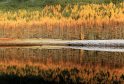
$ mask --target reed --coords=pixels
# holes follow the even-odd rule
[[[0,27],[1,33],[0,37],[3,38],[41,38],[68,39],[116,39],[123,39],[124,33],[123,34],[124,28],[123,24],[124,22],[124,11],[123,2],[116,4],[111,3],[109,4],[96,4],[70,5],[69,4],[64,7],[64,8],[60,5],[47,5],[42,8],[38,7],[34,8],[20,8],[16,10],[9,9],[5,9],[5,8],[0,10]]]

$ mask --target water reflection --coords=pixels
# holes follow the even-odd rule
[[[0,47],[0,63],[9,63],[7,64],[14,62],[18,63],[22,63],[26,64],[28,62],[35,64],[37,63],[41,64],[45,64],[49,63],[54,64],[62,64],[60,63],[67,64],[74,65],[74,64],[83,66],[84,65],[96,66],[98,65],[103,67],[116,68],[120,68],[124,67],[124,52],[121,52],[124,50],[123,48],[118,48],[114,50],[122,51],[120,52],[114,52],[104,51],[105,49],[104,47],[103,51],[99,51],[93,50],[93,47],[90,51],[86,47],[74,47],[56,46],[35,46],[33,47]],[[111,48],[113,49],[115,48]],[[108,50],[107,48],[106,50]]]

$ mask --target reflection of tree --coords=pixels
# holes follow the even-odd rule
[[[69,63],[73,65],[74,64],[78,64],[80,63],[80,59],[81,59],[83,58],[79,56],[81,55],[82,56],[81,52],[79,51],[81,50],[65,49],[47,49],[31,48],[1,48],[0,50],[1,54],[0,52],[0,58],[1,62],[10,62],[19,61],[21,63],[29,61],[32,63],[35,63],[33,64],[38,63],[45,64],[50,62],[50,63],[54,64],[63,63],[61,62],[65,63]]]
[[[82,63],[84,52],[84,50],[80,49],[80,63]]]
[[[119,68],[124,66],[124,53],[120,52],[122,53],[116,52],[117,53],[111,52],[107,52],[91,51],[78,50],[70,49],[47,49],[31,48],[0,48],[0,62],[10,62],[19,61],[21,63],[25,62],[24,63],[28,61],[34,64],[36,63],[45,64],[49,63],[54,64],[69,63],[73,65],[74,64],[78,64],[80,65],[81,63],[85,65],[86,64],[93,66],[99,65],[104,67],[107,66],[111,68]]]
[[[99,65],[104,67],[105,66],[112,68],[120,68],[124,66],[124,56],[123,58],[124,54],[124,53],[120,52],[105,52],[91,51],[84,51],[83,64],[87,64],[88,63],[90,65]]]

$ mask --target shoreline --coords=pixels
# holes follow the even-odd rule
[[[122,39],[118,40],[120,39],[115,40],[117,39],[113,40],[68,40],[54,39],[13,39],[5,38],[1,38],[0,41],[0,46],[40,46],[44,45],[57,46],[83,46],[87,47],[85,46],[98,47],[124,47],[124,40]]]

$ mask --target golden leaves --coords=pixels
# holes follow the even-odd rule
[[[8,21],[25,22],[30,22],[37,21],[41,22],[45,19],[47,18],[52,19],[54,18],[54,20],[51,20],[56,22],[56,21],[64,19],[62,18],[66,19],[70,19],[86,21],[92,21],[90,20],[98,21],[107,20],[105,21],[113,20],[124,21],[124,9],[123,5],[124,3],[117,4],[120,6],[116,6],[115,4],[111,3],[109,4],[89,4],[81,5],[77,5],[71,6],[73,5],[67,5],[64,9],[61,5],[57,4],[59,5],[54,5],[46,6],[43,8],[27,9],[29,8],[15,10],[3,11],[1,9],[0,14],[0,21],[6,22]]]

